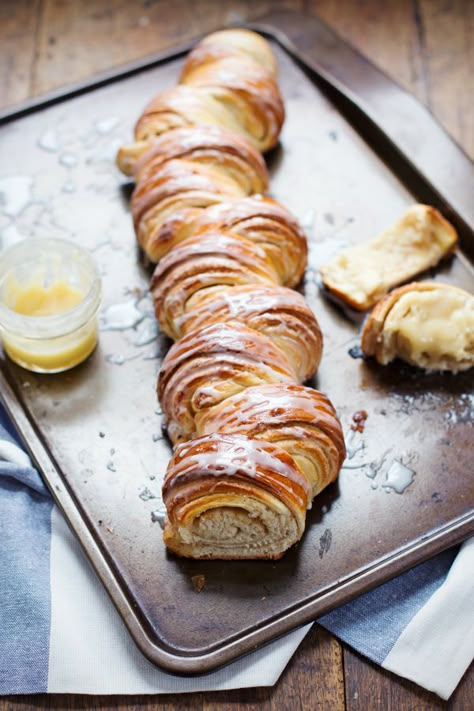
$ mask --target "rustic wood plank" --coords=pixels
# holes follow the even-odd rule
[[[345,711],[341,650],[339,643],[322,628],[315,626],[307,636],[285,670],[276,686],[271,688],[259,688],[220,692],[179,695],[121,697],[117,696],[41,695],[35,696],[10,697],[0,701],[0,711],[32,711],[37,708],[67,711],[111,711],[122,708],[132,711],[180,711],[186,709],[197,711],[279,711],[286,709],[293,711]]]
[[[473,708],[474,690],[474,675],[472,667],[466,674],[449,701],[444,701],[434,694],[427,691],[413,683],[380,668],[352,650],[344,649],[344,663],[347,711],[367,711],[367,709],[383,709],[401,711],[435,711],[449,709],[449,711],[468,711]]]
[[[29,97],[31,93],[30,89],[31,73],[35,55],[35,38],[37,30],[40,0],[1,0],[0,5],[0,37],[1,59],[0,106],[8,106],[19,102]]]
[[[376,0],[363,0],[356,2],[349,0],[307,0],[307,8],[317,14],[350,43],[421,100],[433,113],[450,134],[461,144],[470,156],[474,156],[474,122],[472,118],[472,97],[474,88],[474,4],[468,0],[457,0],[450,2],[443,0],[387,0],[383,4]]]
[[[470,156],[474,158],[474,124],[472,99],[474,92],[474,3],[468,0],[416,0],[418,23],[427,78],[430,108],[450,134],[461,144]]]
[[[198,3],[182,0],[152,2],[145,0],[131,3],[127,0],[83,0],[79,2],[64,2],[60,0],[44,0],[38,39],[37,61],[35,65],[33,77],[33,94],[38,95],[64,84],[74,82],[99,72],[179,44],[200,33],[209,32],[224,25],[241,22],[269,11],[271,7],[301,8],[300,0],[242,0],[230,4],[205,0]]]
[[[357,2],[350,0],[307,0],[307,8],[326,22],[341,36],[427,105],[428,99],[425,72],[420,51],[420,44],[412,0],[361,0]]]

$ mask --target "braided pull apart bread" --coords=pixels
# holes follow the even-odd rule
[[[289,289],[299,284],[307,263],[307,241],[295,217],[276,201],[262,195],[268,187],[268,173],[260,152],[276,144],[285,115],[276,80],[276,62],[268,42],[254,33],[239,29],[210,34],[189,54],[182,71],[179,86],[162,93],[150,103],[135,127],[135,143],[120,150],[116,161],[123,172],[136,180],[131,205],[137,240],[151,262],[157,262],[151,285],[154,310],[162,331],[176,341],[163,361],[158,380],[158,395],[175,450],[164,480],[163,495],[167,510],[164,539],[169,549],[180,555],[198,558],[278,558],[301,538],[312,497],[336,479],[346,453],[340,422],[327,396],[300,384],[315,374],[321,360],[323,340],[317,320],[301,295]]]

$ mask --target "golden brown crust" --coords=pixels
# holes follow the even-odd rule
[[[419,367],[434,370],[450,370],[454,372],[465,370],[474,365],[474,296],[454,286],[437,282],[415,282],[394,290],[385,296],[375,307],[364,324],[361,341],[362,351],[369,356],[374,356],[379,363],[386,365],[397,357]]]
[[[149,230],[146,237],[146,250],[151,261],[157,262],[174,247],[192,235],[206,232],[223,230],[249,239],[264,250],[270,263],[277,273],[279,283],[289,287],[294,287],[300,282],[307,264],[307,242],[302,229],[292,214],[276,201],[261,195],[253,195],[242,199],[221,201],[215,195],[212,204],[199,206],[184,205],[179,207]]]
[[[152,262],[157,259],[157,247],[154,236],[168,216],[179,210],[200,207],[206,207],[220,201],[242,197],[242,188],[235,180],[216,171],[212,165],[201,164],[183,160],[173,160],[167,162],[137,185],[131,197],[131,209],[138,242]],[[159,251],[159,257],[163,252]]]
[[[169,130],[186,127],[205,125],[216,125],[240,134],[245,134],[244,130],[228,110],[212,97],[209,92],[192,86],[178,85],[162,92],[156,96],[149,102],[135,125],[134,136],[136,141],[149,141]]]
[[[195,417],[197,413],[222,401],[248,387],[259,384],[280,382],[293,383],[298,379],[289,360],[266,336],[237,322],[212,325],[200,331],[192,332],[173,345],[163,361],[158,380],[158,395],[167,423],[168,434],[173,443],[189,440],[196,434]]]
[[[239,28],[214,32],[204,38],[199,45],[218,47],[225,50],[237,52],[249,56],[273,75],[277,75],[277,65],[276,60],[270,45],[262,36],[252,31]]]
[[[198,414],[196,418],[197,434],[207,434],[211,432],[239,433],[251,438],[272,442],[287,452],[304,474],[311,488],[312,496],[316,495],[336,479],[346,455],[345,444],[341,424],[329,399],[317,390],[299,385],[273,384],[249,388],[219,404]]]
[[[256,144],[229,109],[218,101],[206,90],[183,85],[179,85],[162,92],[151,100],[136,123],[134,132],[135,142],[120,149],[117,156],[117,165],[122,172],[127,175],[133,175],[137,160],[147,151],[151,148],[156,138],[168,131],[180,128],[204,126],[219,126],[234,133],[245,137],[254,144]]]
[[[160,228],[153,233],[148,242],[148,252],[160,258],[176,245],[193,234],[204,232],[223,230],[245,237],[264,249],[269,260],[278,274],[278,282],[289,287],[294,287],[300,282],[307,264],[307,243],[303,230],[292,214],[277,201],[261,195],[253,195],[239,200],[217,202],[203,209],[186,209],[178,210],[160,224]]]
[[[249,57],[234,55],[217,57],[210,47],[198,46],[190,55],[180,77],[180,83],[203,89],[219,102],[230,109],[247,134],[255,143],[262,152],[275,146],[285,118],[284,105],[277,85],[271,73],[258,64]]]
[[[261,154],[244,138],[217,126],[197,126],[192,128],[174,129],[157,138],[150,149],[139,159],[135,167],[134,177],[137,183],[145,181],[170,160],[181,159],[213,166],[234,178],[242,187],[244,194],[263,193],[268,187],[268,172]]]
[[[322,354],[322,334],[315,316],[302,296],[296,292],[283,287],[254,283],[239,286],[237,279],[230,284],[229,282],[209,288],[207,281],[204,288],[195,287],[192,292],[187,292],[187,298],[175,299],[176,290],[171,287],[169,282],[158,279],[152,292],[155,303],[156,313],[162,330],[176,340],[186,334],[213,324],[232,320],[242,322],[248,327],[261,332],[273,341],[289,358],[300,382],[306,381],[316,373]],[[178,276],[178,283],[182,286],[182,278]]]
[[[268,175],[265,164],[259,153],[244,139],[216,127],[197,127],[193,129],[176,129],[165,134],[139,159],[135,167],[136,185],[131,201],[131,208],[138,240],[150,260],[157,261],[179,241],[176,234],[178,225],[182,225],[181,234],[185,222],[192,222],[196,209],[202,209],[219,201],[235,199],[265,189],[268,183]]]
[[[224,232],[209,232],[183,241],[164,257],[155,270],[150,287],[154,304],[156,316],[163,331],[175,340],[180,332],[179,325],[187,310],[192,309],[196,296],[203,290],[207,293],[225,285],[235,286],[239,285],[264,283],[271,284],[276,281],[276,275],[262,250],[256,250],[253,244],[244,238]]]
[[[199,212],[195,216],[193,230],[197,233],[213,229],[224,229],[246,237],[262,247],[279,275],[280,283],[291,288],[297,286],[301,280],[307,264],[307,243],[303,230],[294,216],[276,200],[260,195],[253,195],[244,199],[213,206],[211,209]]]

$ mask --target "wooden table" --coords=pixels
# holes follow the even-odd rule
[[[316,14],[428,106],[441,123],[470,156],[474,155],[473,89],[474,61],[474,4],[468,0],[306,0],[237,0],[230,2],[215,0],[75,0],[0,0],[0,53],[1,63],[0,106],[7,106],[120,64],[154,53],[221,26],[257,17],[272,8],[293,8]],[[0,699],[0,711],[40,708],[55,709],[197,709],[251,709],[348,711],[449,709],[468,711],[474,708],[474,667],[469,670],[449,703],[377,667],[341,644],[317,625],[300,646],[275,688],[173,696],[105,697],[45,695]]]

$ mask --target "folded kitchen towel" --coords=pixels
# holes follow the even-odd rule
[[[22,450],[0,404],[0,695],[43,692],[105,694],[176,693],[273,685],[310,627],[306,626],[215,672],[201,677],[184,678],[165,673],[149,663],[136,648],[122,622],[26,454]],[[474,538],[457,550],[447,551],[321,618],[318,622],[351,646],[382,666],[410,679],[446,698],[452,693],[474,655]]]

